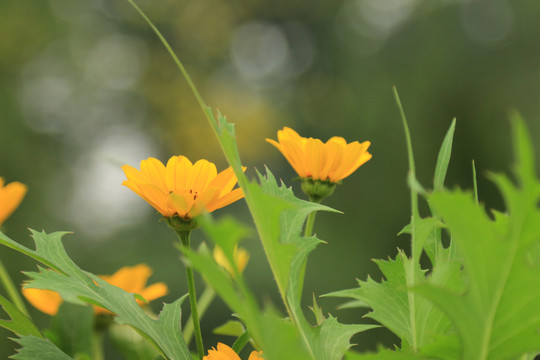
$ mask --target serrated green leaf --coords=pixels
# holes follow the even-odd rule
[[[415,290],[427,297],[445,311],[455,324],[463,345],[463,360],[506,359],[516,358],[526,353],[540,350],[540,266],[531,264],[527,259],[527,255],[540,241],[540,212],[538,208],[540,197],[540,184],[535,175],[533,152],[524,124],[518,119],[514,118],[514,137],[517,162],[517,177],[521,186],[517,187],[504,176],[491,176],[503,194],[507,207],[508,216],[496,216],[494,221],[489,218],[483,208],[477,205],[471,195],[458,190],[454,191],[435,192],[430,200],[446,224],[463,258],[464,268],[469,279],[466,293],[460,293],[433,285],[424,285]]]
[[[328,294],[327,296],[349,297],[366,303],[374,310],[366,315],[382,324],[409,344],[416,344],[413,348],[419,348],[434,341],[436,336],[446,334],[450,329],[451,325],[449,319],[439,310],[426,300],[417,297],[411,302],[408,289],[407,272],[414,271],[415,283],[425,282],[425,271],[420,270],[417,264],[414,268],[410,265],[411,260],[401,251],[394,260],[375,260],[386,279],[379,283],[369,278],[365,281],[359,281],[359,288],[351,289]],[[444,275],[454,276],[456,275],[443,273],[444,269],[440,269],[434,282],[448,282]]]
[[[0,326],[5,328],[9,330],[18,335],[31,335],[35,337],[43,337],[39,330],[27,316],[22,313],[19,309],[5,298],[0,295],[0,305],[9,316],[11,320],[6,320],[0,319]]]
[[[384,349],[380,349],[377,353],[368,353],[362,354],[354,352],[348,352],[345,358],[347,360],[433,360],[433,358],[429,358],[423,355],[416,353],[412,353],[408,351],[402,351],[398,350],[394,351]]]
[[[77,304],[92,303],[105,308],[117,315],[116,321],[129,325],[136,329],[161,350],[168,359],[186,359],[190,357],[190,353],[184,341],[180,327],[181,305],[183,299],[179,299],[173,303],[165,305],[158,319],[154,319],[144,312],[135,300],[135,295],[114,286],[94,275],[80,269],[69,257],[65,251],[61,239],[67,233],[59,232],[48,234],[31,230],[34,241],[36,245],[36,250],[29,249],[19,244],[0,233],[0,243],[26,254],[51,267],[55,270],[43,270],[38,273],[33,272],[25,273],[33,279],[25,286],[35,288],[53,290],[59,292],[64,300]]]
[[[317,360],[341,360],[348,349],[352,346],[350,340],[352,336],[360,332],[379,327],[378,325],[366,324],[340,324],[335,317],[330,316],[324,320],[322,324],[310,330],[309,333],[311,337],[310,342],[313,346],[313,352]]]
[[[29,335],[27,336],[21,336],[20,339],[12,339],[23,347],[17,350],[17,353],[10,358],[18,360],[74,360],[72,358],[63,352],[56,346],[50,340]]]

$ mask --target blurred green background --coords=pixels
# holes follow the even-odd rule
[[[220,109],[236,125],[240,152],[250,176],[267,166],[302,197],[294,172],[278,152],[263,140],[284,126],[294,127],[302,136],[327,139],[334,135],[361,141],[370,140],[373,159],[344,181],[326,203],[345,214],[319,214],[314,230],[328,244],[318,248],[309,260],[305,297],[308,304],[312,293],[319,295],[357,285],[355,278],[382,277],[371,259],[394,257],[398,247],[408,249],[408,239],[396,235],[409,219],[406,148],[400,119],[391,88],[397,86],[410,124],[420,183],[429,188],[439,146],[453,117],[458,118],[454,147],[446,185],[472,188],[471,159],[478,165],[480,199],[489,207],[503,209],[502,200],[485,177],[486,171],[507,172],[513,167],[507,111],[517,109],[524,116],[535,140],[540,135],[540,2],[527,0],[296,0],[251,1],[243,0],[138,0],[139,4],[153,19],[179,55],[209,105]],[[150,155],[165,161],[172,155],[183,154],[194,160],[205,158],[217,163],[220,170],[226,166],[212,133],[185,82],[157,38],[125,0],[4,0],[0,2],[0,177],[28,184],[30,190],[19,209],[4,225],[5,234],[29,246],[28,228],[48,231],[67,230],[75,232],[64,239],[70,255],[84,270],[107,275],[120,267],[145,262],[155,270],[150,282],[166,281],[171,291],[164,301],[169,302],[187,292],[184,270],[173,244],[175,238],[152,208],[124,186],[121,164],[137,165]],[[246,277],[262,303],[269,301],[281,306],[274,283],[256,236],[242,243],[252,254]],[[231,344],[234,340],[212,335],[210,330],[230,318],[230,311],[217,300],[203,322],[207,347],[221,341]],[[18,284],[25,278],[21,271],[36,270],[36,262],[3,247],[0,256]],[[355,336],[357,350],[374,350],[379,343],[389,346],[396,340],[387,330],[378,329]],[[336,310],[339,300],[323,298],[318,303],[345,323],[363,321],[361,310]],[[231,213],[247,225],[251,223],[244,202],[216,211],[216,218]],[[0,359],[13,354],[15,344],[5,338],[11,334],[0,329]],[[32,315],[45,328],[49,319],[33,310]],[[120,358],[112,350],[107,359]],[[195,234],[195,244],[205,240]],[[152,305],[159,311],[160,300]]]

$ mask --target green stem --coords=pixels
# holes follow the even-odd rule
[[[93,332],[92,337],[92,359],[95,360],[103,360],[105,359],[103,349],[103,341],[105,332],[103,330],[99,329],[95,329]]]
[[[15,306],[25,315],[30,318],[28,311],[17,289],[13,283],[8,273],[1,260],[0,261],[0,281],[5,289],[10,299]]]
[[[198,354],[200,360],[204,357],[204,348],[203,344],[201,331],[200,326],[200,321],[197,306],[196,292],[194,279],[193,270],[191,266],[186,265],[186,271],[190,303],[191,312],[191,316],[193,320],[193,324],[196,343],[197,350]],[[190,248],[190,237],[191,231],[175,231],[180,239],[183,246]]]
[[[198,307],[199,317],[202,318],[204,314],[215,297],[216,293],[211,287],[207,286],[202,294],[199,299],[198,303]],[[191,314],[183,328],[184,338],[185,341],[188,346],[191,341],[193,336],[194,326],[193,319]]]
[[[317,211],[313,211],[308,215],[305,226],[304,235],[307,238],[313,236],[313,229]],[[307,265],[307,256],[302,265],[299,276],[298,296],[301,300],[305,276],[306,269]],[[316,199],[310,196],[310,201],[315,203],[319,203],[323,200],[320,198]]]
[[[248,331],[246,331],[236,340],[232,347],[232,348],[235,352],[239,354],[245,346],[249,341],[250,339],[250,335]]]
[[[313,230],[315,219],[317,212],[318,211],[312,211],[308,216],[306,222],[304,234],[304,237],[311,237],[313,234]]]

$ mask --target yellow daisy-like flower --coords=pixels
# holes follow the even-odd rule
[[[4,186],[4,179],[0,176],[0,227],[2,224],[20,204],[27,191],[27,186],[19,182],[12,182],[9,184]]]
[[[275,146],[285,157],[301,178],[308,178],[312,180],[319,180],[332,183],[336,183],[350,175],[357,169],[366,162],[371,159],[372,155],[367,150],[370,145],[370,141],[348,143],[341,137],[333,137],[325,143],[318,139],[301,137],[297,132],[290,128],[286,127],[278,131],[278,141],[270,139],[265,140]]]
[[[242,273],[246,266],[249,260],[250,255],[245,249],[235,246],[233,254],[234,260],[239,273]],[[217,263],[228,271],[232,275],[230,276],[235,276],[235,272],[233,268],[222,249],[217,246],[214,249],[213,254],[214,258]]]
[[[132,267],[123,267],[110,276],[102,275],[101,278],[111,284],[121,288],[127,292],[139,294],[148,301],[151,301],[166,295],[169,292],[167,286],[162,282],[156,283],[146,287],[147,280],[152,275],[152,271],[146,264],[140,264]],[[62,299],[56,291],[26,288],[21,291],[26,299],[37,309],[49,315],[55,316],[62,302]],[[97,314],[111,314],[111,312],[98,306],[94,306],[94,312]],[[137,298],[137,302],[141,305],[145,303]]]
[[[222,343],[218,343],[217,350],[214,348],[208,351],[208,355],[203,357],[203,360],[241,360],[237,353],[228,346]],[[248,360],[264,360],[261,356],[263,352],[253,351],[250,355]]]
[[[198,161],[194,164],[184,156],[174,156],[169,159],[166,166],[158,160],[151,157],[146,160],[141,160],[140,171],[128,165],[121,166],[128,180],[122,183],[140,196],[161,213],[165,217],[177,216],[187,221],[205,212],[210,212],[223,207],[243,198],[243,193],[240,188],[234,189],[237,179],[232,168],[228,168],[218,174],[214,164],[204,159]]]

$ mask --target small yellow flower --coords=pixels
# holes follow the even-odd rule
[[[194,164],[184,156],[174,156],[169,159],[166,166],[158,160],[151,157],[146,160],[141,160],[140,171],[128,165],[121,166],[128,180],[122,183],[149,203],[165,217],[177,216],[187,221],[205,212],[210,212],[223,207],[243,198],[243,193],[240,188],[234,189],[237,179],[232,168],[228,168],[218,174],[214,164],[204,159],[198,161]]]
[[[120,269],[111,276],[101,276],[99,277],[111,284],[121,288],[127,292],[139,294],[148,301],[151,301],[166,295],[169,292],[167,287],[163,282],[156,283],[146,287],[146,283],[153,271],[145,264],[140,264],[132,267],[124,267]],[[55,316],[62,302],[62,299],[56,291],[26,288],[21,292],[31,304],[39,310],[49,315]],[[94,306],[94,312],[97,314],[112,314],[109,311],[98,306]],[[136,300],[141,306],[145,303],[138,299]]]
[[[246,266],[249,260],[250,255],[245,249],[235,246],[233,254],[234,260],[239,273],[242,273]],[[218,246],[214,247],[213,255],[215,260],[218,264],[224,268],[233,276],[236,274],[234,270],[222,249]]]
[[[241,360],[237,353],[228,346],[222,343],[218,343],[217,350],[214,348],[208,351],[208,355],[203,357],[203,360]],[[263,360],[262,356],[262,352],[253,351],[250,355],[248,360]]]
[[[20,204],[27,191],[27,186],[19,182],[12,182],[4,187],[4,179],[0,176],[0,227],[2,224]]]
[[[270,139],[265,140],[275,146],[284,156],[301,178],[308,178],[312,180],[320,180],[325,182],[336,183],[350,175],[357,169],[366,162],[371,159],[372,155],[367,150],[370,145],[369,140],[362,143],[357,141],[347,144],[343,137],[333,137],[325,143],[318,139],[301,137],[297,132],[290,128],[286,127],[278,131],[278,141]]]

